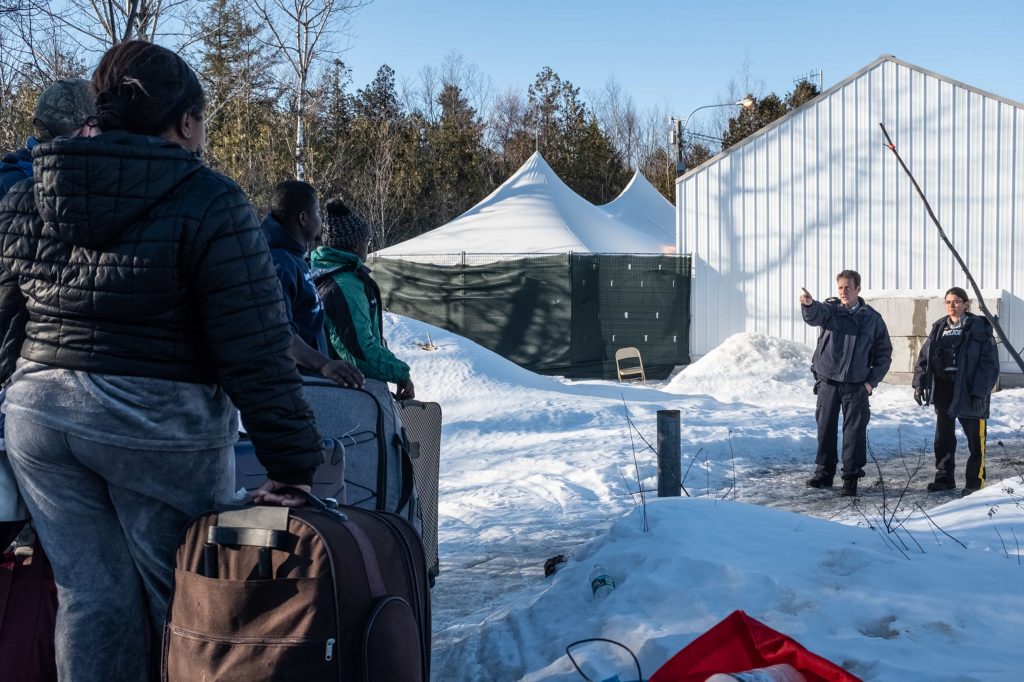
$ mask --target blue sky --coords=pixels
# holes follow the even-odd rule
[[[455,50],[492,80],[495,90],[518,88],[524,91],[541,68],[547,65],[585,92],[600,90],[611,74],[642,109],[657,104],[671,114],[684,115],[696,107],[721,100],[731,79],[738,79],[745,62],[752,76],[780,95],[791,89],[796,76],[821,68],[827,88],[885,53],[1010,99],[1024,102],[1024,1],[980,0],[973,2],[874,0],[806,2],[692,1],[519,0],[512,2],[449,0],[376,0],[356,14],[345,60],[353,69],[354,88],[364,87],[384,62],[396,70],[399,79],[413,80],[424,65],[440,66],[446,55]]]

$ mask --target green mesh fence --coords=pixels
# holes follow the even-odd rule
[[[689,363],[690,282],[691,258],[685,255],[571,254],[545,255],[511,254],[452,254],[448,255],[376,258],[370,263],[388,310],[455,332],[531,370],[577,378],[615,378],[614,350],[631,345],[640,349],[648,378],[665,378],[675,366]]]

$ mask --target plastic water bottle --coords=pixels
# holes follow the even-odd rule
[[[705,682],[806,682],[805,676],[789,664],[783,663],[761,668],[728,674],[724,673],[716,673],[707,678]]]
[[[606,596],[614,590],[616,585],[606,568],[599,564],[594,566],[589,576],[590,584],[594,596],[598,598],[602,598]]]

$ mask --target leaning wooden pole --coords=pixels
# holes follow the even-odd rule
[[[1024,373],[1024,361],[1004,332],[997,318],[991,314],[986,305],[980,289],[964,261],[949,239],[934,213],[927,199],[916,180],[904,161],[896,150],[895,146],[886,130],[884,124],[879,123],[886,141],[886,145],[896,158],[899,164],[909,178],[916,191],[921,198],[928,214],[937,229],[942,240],[947,246],[962,269],[975,294],[980,308],[987,320],[991,323],[1004,347]]]

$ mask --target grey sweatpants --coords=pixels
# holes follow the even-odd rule
[[[80,438],[12,414],[7,416],[6,443],[11,462],[41,542],[53,566],[59,598],[56,638],[58,673],[61,682],[108,680],[128,682],[148,680],[159,658],[163,623],[168,604],[174,553],[180,531],[191,517],[225,502],[233,494],[234,472],[230,446],[198,451],[148,451],[119,447]]]

